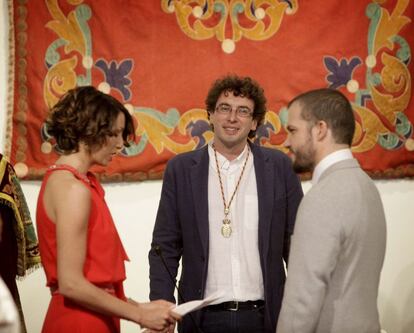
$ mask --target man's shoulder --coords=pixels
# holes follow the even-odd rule
[[[282,162],[286,162],[290,163],[290,160],[288,156],[283,152],[277,148],[273,148],[265,147],[254,144],[252,146],[252,150],[255,156],[263,156],[264,160],[269,160],[278,163]]]
[[[193,160],[194,161],[200,160],[203,156],[205,154],[209,155],[208,154],[207,150],[207,146],[204,146],[204,147],[194,150],[178,154],[169,160],[168,164],[170,165],[174,165],[186,163]]]
[[[320,179],[308,192],[308,199],[312,201],[318,201],[321,205],[328,206],[328,203],[332,203],[332,206],[337,208],[342,204],[347,205],[351,202],[355,203],[356,198],[360,195],[365,196],[364,193],[371,190],[373,191],[377,191],[375,184],[365,172],[358,165],[350,164],[351,167],[341,167],[338,162],[338,166],[333,166],[326,175],[322,175]],[[347,161],[348,165],[352,161]]]
[[[267,156],[277,158],[288,158],[286,154],[279,149],[277,148],[273,148],[260,146],[256,144],[252,144],[253,150],[254,151],[258,154],[262,154],[265,156]]]
[[[371,178],[367,174],[360,166],[358,162],[354,159],[348,159],[336,163],[330,167],[321,175],[320,180],[317,185],[320,184],[322,189],[331,188],[338,192],[338,186],[342,186],[339,188],[348,189],[352,187],[350,186],[355,186],[359,187],[365,185],[369,185],[374,184]],[[342,185],[347,185],[343,187]]]

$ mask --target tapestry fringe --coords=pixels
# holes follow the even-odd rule
[[[7,88],[7,98],[6,123],[6,131],[4,147],[4,151],[3,155],[10,159],[11,155],[12,138],[13,126],[14,89],[15,75],[15,41],[14,32],[15,26],[14,19],[13,4],[13,0],[8,0],[7,4],[8,8],[9,25],[8,34],[8,49],[9,53],[8,60],[8,65],[7,82],[6,80]]]

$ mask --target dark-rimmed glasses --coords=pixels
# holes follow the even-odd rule
[[[251,109],[246,106],[237,106],[235,110],[238,117],[246,118],[252,116],[253,112]],[[217,105],[215,111],[219,113],[219,114],[226,115],[230,114],[232,112],[233,108],[231,105],[224,103]]]

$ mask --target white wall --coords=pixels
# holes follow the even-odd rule
[[[388,228],[387,251],[381,280],[379,298],[379,309],[383,328],[390,333],[408,333],[414,331],[414,230],[414,180],[398,180],[396,181],[376,181],[384,203],[387,219]],[[143,302],[148,299],[148,271],[147,254],[150,244],[150,240],[161,188],[161,181],[147,181],[149,182],[104,185],[107,194],[106,198],[112,212],[122,239],[131,261],[127,265],[127,274],[128,278],[125,285],[127,295]],[[40,332],[42,321],[46,311],[50,296],[48,290],[45,286],[45,278],[42,270],[38,270],[19,283],[19,287],[29,333],[35,333]],[[7,1],[3,0],[0,9],[0,144],[0,151],[4,146],[4,136],[6,105],[8,47],[7,42]],[[35,216],[35,208],[39,187],[39,182],[21,182],[33,219]],[[123,322],[124,332],[137,332],[137,327],[132,324]],[[305,192],[311,186],[306,181],[303,185]]]

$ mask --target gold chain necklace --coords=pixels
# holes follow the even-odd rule
[[[214,153],[216,165],[220,186],[222,197],[224,208],[224,215],[223,224],[221,228],[221,233],[223,237],[228,238],[231,236],[232,230],[231,225],[231,221],[228,217],[230,211],[230,207],[236,193],[240,184],[242,177],[246,167],[250,152],[250,147],[247,145],[248,149],[246,158],[242,168],[241,173],[238,180],[235,188],[227,205],[226,203],[223,186],[222,182],[221,175],[218,163],[217,153],[214,144],[212,146]]]

